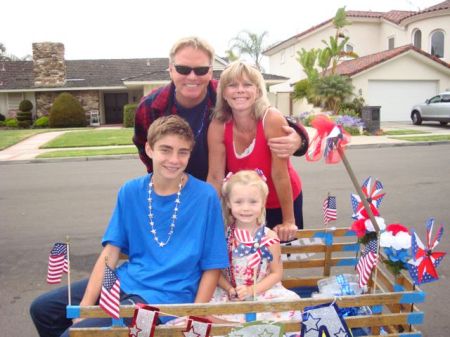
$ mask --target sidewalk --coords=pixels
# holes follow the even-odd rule
[[[54,151],[58,149],[39,149],[40,146],[68,131],[56,131],[35,135],[0,152],[0,163],[15,161],[32,161],[40,154],[51,151]],[[352,136],[349,148],[356,147],[373,147],[400,146],[432,144],[440,143],[442,142],[412,142],[391,138],[394,136]],[[431,123],[426,125],[416,126],[406,122],[383,122],[380,127],[385,131],[396,130],[403,130],[407,129],[420,131],[425,135],[441,135],[443,134],[450,135],[450,126],[443,127],[438,124]],[[310,138],[315,134],[315,129],[311,128],[307,128]],[[410,136],[417,136],[417,133]],[[99,156],[95,158],[104,157],[105,156]],[[113,148],[111,147],[101,147],[104,148]],[[66,148],[60,150],[69,150]],[[107,156],[110,157],[118,157],[116,156]],[[89,149],[95,149],[93,147]]]

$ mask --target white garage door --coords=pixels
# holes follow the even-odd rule
[[[438,93],[438,85],[437,81],[399,81],[377,80],[369,80],[368,89],[368,99],[366,103],[368,105],[381,106],[381,121],[406,121],[410,120],[410,112],[413,105],[423,102],[428,98],[432,97]]]

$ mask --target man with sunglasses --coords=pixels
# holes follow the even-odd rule
[[[206,180],[208,171],[208,159],[207,132],[212,112],[216,102],[216,95],[217,81],[213,79],[213,72],[214,50],[206,41],[196,37],[187,37],[176,42],[170,51],[169,68],[169,73],[172,81],[169,85],[156,89],[143,99],[137,108],[135,120],[135,132],[133,141],[137,148],[141,159],[146,166],[148,173],[152,172],[152,162],[145,152],[145,146],[147,131],[152,122],[159,117],[171,114],[178,114],[188,122],[194,132],[195,142],[188,165],[185,171],[202,180]],[[272,139],[268,142],[271,149],[281,157],[291,156],[297,149],[296,155],[303,155],[306,151],[308,143],[308,136],[303,127],[289,123],[296,129],[286,128],[286,136]]]

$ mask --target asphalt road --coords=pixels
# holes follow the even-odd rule
[[[37,336],[28,314],[28,307],[35,296],[54,287],[45,284],[48,252],[54,242],[64,240],[67,234],[71,239],[72,281],[87,277],[100,249],[100,240],[114,206],[117,191],[121,184],[128,179],[145,173],[143,166],[138,159],[71,161],[47,163],[0,165],[0,299],[0,325],[3,336]],[[450,155],[450,145],[349,149],[347,155],[357,177],[361,181],[370,175],[383,181],[387,193],[380,210],[387,223],[402,223],[424,234],[424,223],[428,217],[434,216],[438,223],[450,224]],[[343,164],[326,165],[322,162],[310,164],[302,158],[293,160],[303,181],[304,199],[304,215],[306,228],[321,228],[322,202],[328,192],[337,195],[338,215],[336,226],[342,227],[351,225],[350,193],[354,191]],[[423,336],[447,336],[446,307],[450,292],[447,287],[450,261],[447,256],[439,269],[440,281],[422,287],[427,293],[426,303],[420,306],[425,312],[425,323],[422,327]],[[447,230],[438,249],[445,251],[449,249],[449,234]]]

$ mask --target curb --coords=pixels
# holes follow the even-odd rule
[[[119,159],[121,160],[134,158],[139,159],[139,154],[125,154],[123,155],[105,155],[81,157],[73,157],[51,158],[38,158],[22,160],[0,160],[0,165],[28,164],[56,163],[63,162],[77,162],[90,161],[111,160],[115,160]],[[450,144],[450,141],[425,141],[423,142],[415,142],[393,143],[360,144],[351,144],[346,147],[349,149],[357,149],[380,148],[394,147],[417,146],[426,146],[441,145]]]

